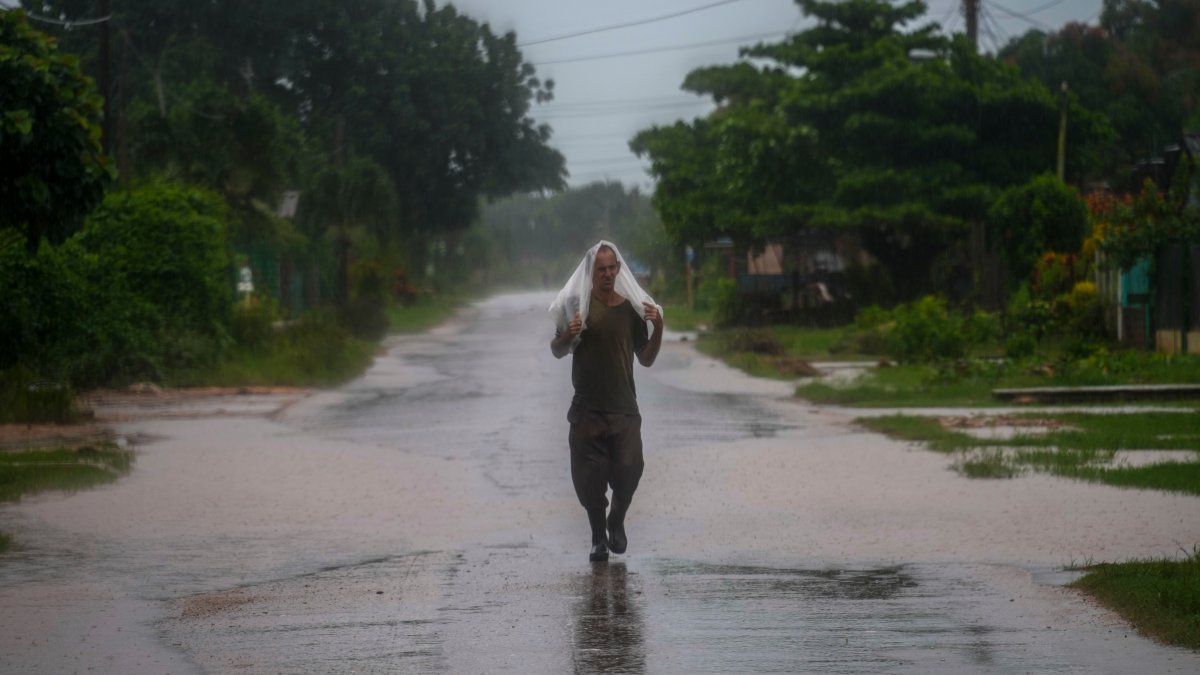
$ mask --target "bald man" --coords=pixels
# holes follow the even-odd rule
[[[587,512],[592,538],[590,561],[607,561],[610,552],[624,554],[628,543],[624,527],[625,517],[643,472],[641,422],[632,370],[634,356],[643,367],[651,367],[660,351],[663,327],[661,314],[654,304],[643,301],[644,317],[638,315],[630,301],[614,290],[621,263],[613,249],[602,244],[595,255],[586,331],[582,330],[583,322],[578,312],[565,329],[557,332],[550,345],[555,358],[567,356],[576,337],[581,339],[573,351],[572,380],[575,392],[568,414],[572,480],[578,499]],[[611,511],[605,492],[612,487]],[[653,324],[653,335],[648,334],[646,322]]]

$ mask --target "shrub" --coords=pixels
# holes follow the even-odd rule
[[[728,278],[722,278],[716,281],[716,301],[714,307],[714,320],[719,325],[730,325],[736,323],[739,318],[738,298],[736,280]]]
[[[1083,338],[1103,338],[1107,332],[1105,321],[1105,303],[1092,282],[1079,282],[1062,299],[1063,314],[1061,321],[1063,331],[1068,335],[1079,336]]]
[[[90,216],[78,238],[83,247],[98,256],[102,264],[120,276],[129,288],[156,308],[167,326],[185,328],[208,334],[218,333],[228,320],[233,293],[227,274],[230,267],[230,259],[225,247],[225,208],[219,196],[201,189],[162,182],[153,182],[132,190],[110,193],[99,208]]]
[[[1038,341],[1047,334],[1054,323],[1054,311],[1050,302],[1034,297],[1030,291],[1028,285],[1022,285],[1010,299],[1007,310],[1008,317],[1012,325],[1010,328],[1028,334]]]
[[[230,335],[237,346],[252,350],[258,350],[268,346],[274,333],[274,323],[281,317],[278,305],[268,296],[251,295],[234,306],[230,321]]]
[[[830,353],[873,354],[888,354],[888,335],[894,322],[890,312],[876,305],[871,305],[859,311],[853,324],[844,329],[838,339],[829,349]]]
[[[1027,279],[1040,256],[1047,251],[1068,252],[1078,251],[1087,231],[1087,208],[1075,191],[1053,175],[1042,175],[1023,185],[1013,187],[1003,192],[988,212],[988,220],[1000,235],[1006,256],[1011,277],[1017,284]]]
[[[1030,357],[1036,353],[1037,345],[1037,340],[1032,336],[1027,333],[1022,332],[1011,335],[1005,342],[1005,353],[1008,358],[1013,359],[1022,359]]]
[[[385,333],[388,327],[387,306],[388,284],[387,275],[382,265],[373,261],[363,261],[354,264],[350,270],[351,284],[350,298],[342,313],[342,320],[355,336],[366,339],[377,339]]]
[[[961,318],[949,312],[945,299],[933,296],[926,296],[910,304],[898,306],[893,312],[895,323],[888,337],[889,355],[901,362],[925,362],[959,358],[964,355],[967,343]]]

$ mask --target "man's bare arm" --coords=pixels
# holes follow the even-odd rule
[[[550,346],[552,353],[556,358],[561,359],[570,353],[570,346],[573,341],[582,331],[582,322],[579,313],[577,312],[574,319],[568,324],[566,332],[556,335],[551,341]]]
[[[651,321],[654,331],[649,340],[637,354],[638,361],[645,367],[653,366],[661,347],[663,328],[662,318],[656,306],[650,303],[642,302],[645,309],[645,320]]]

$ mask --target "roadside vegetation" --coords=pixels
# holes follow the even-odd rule
[[[1087,574],[1072,584],[1127,619],[1140,633],[1164,643],[1200,651],[1200,550],[1193,549],[1191,553],[1178,560],[1163,559],[1098,564],[1087,568]]]
[[[952,416],[940,417],[899,415],[857,419],[860,425],[899,440],[922,443],[931,450],[955,455],[955,469],[970,478],[1008,478],[1031,472],[1042,472],[1068,478],[1114,485],[1200,495],[1200,433],[1195,422],[1198,410],[1183,410],[1179,412],[1136,412],[1120,414],[1098,414],[1079,412],[1029,413],[1000,416]],[[1183,451],[1188,457],[1174,461],[1137,465],[1114,463],[1117,451],[1135,452],[1162,451]],[[1012,430],[1011,436],[989,437],[968,433],[969,429],[996,429]]]

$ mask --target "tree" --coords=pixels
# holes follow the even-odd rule
[[[129,158],[139,176],[179,164],[161,152],[148,152],[146,133],[176,128],[181,115],[195,132],[211,133],[216,146],[228,139],[230,115],[244,97],[243,112],[254,114],[269,101],[303,130],[305,148],[325,163],[342,164],[350,156],[370,157],[386,170],[398,198],[391,236],[453,235],[468,227],[480,198],[564,187],[564,158],[548,145],[550,129],[529,117],[530,106],[553,96],[553,81],[542,82],[521,55],[514,33],[498,34],[449,5],[439,6],[430,0],[312,0],[190,3],[179,0],[129,0],[115,5],[112,23],[116,36],[118,109],[128,113]],[[25,0],[54,15],[86,16],[92,6],[85,0]],[[80,54],[95,53],[95,31],[63,29],[58,33]],[[198,81],[217,98],[209,102],[199,96]],[[225,123],[206,123],[203,114],[224,117]],[[304,183],[302,177],[291,175],[294,184]]]
[[[116,173],[101,147],[101,101],[91,80],[81,73],[77,56],[60,53],[53,39],[31,28],[21,10],[0,10],[0,101],[0,228],[12,228],[23,233],[29,250],[35,250],[42,239],[60,242],[78,228],[84,215],[102,198],[105,187]]]
[[[1055,32],[1031,31],[1009,42],[999,55],[1054,90],[1065,81],[1079,100],[1083,111],[1098,116],[1114,129],[1111,139],[1068,139],[1069,157],[1074,153],[1084,164],[1083,178],[1119,176],[1130,163],[1158,154],[1163,145],[1177,140],[1182,130],[1200,125],[1200,108],[1196,107],[1200,90],[1200,4],[1192,0],[1105,0],[1099,27],[1072,23]],[[1072,120],[1079,113],[1072,108]]]
[[[378,235],[387,231],[394,220],[396,197],[390,181],[384,168],[369,158],[354,157],[342,167],[328,166],[314,177],[312,185],[305,193],[303,206],[306,220],[327,225],[327,231],[313,233],[317,239],[326,238],[335,242],[335,252],[337,263],[335,298],[338,305],[344,308],[349,296],[350,249],[352,238],[361,238],[364,233],[371,232]]]
[[[883,0],[797,0],[804,13],[817,19],[817,25],[782,42],[743,49],[743,55],[767,61],[755,71],[744,64],[694,71],[684,83],[697,93],[711,95],[724,105],[706,119],[643,131],[633,140],[633,150],[650,156],[660,187],[654,201],[669,231],[690,241],[725,234],[744,244],[806,228],[831,228],[859,232],[867,249],[889,269],[902,297],[908,297],[939,283],[929,275],[936,260],[964,235],[967,224],[982,221],[995,192],[1053,167],[1058,105],[1043,85],[1021,76],[1015,68],[976,53],[964,38],[945,38],[932,23],[905,31],[926,10],[922,2],[891,3]]]
[[[1011,187],[1003,192],[989,210],[988,219],[1005,252],[1010,276],[1011,286],[1015,287],[1028,279],[1038,259],[1048,252],[1073,253],[1078,251],[1087,232],[1088,216],[1086,207],[1076,191],[1052,175],[1042,175],[1023,185]]]

